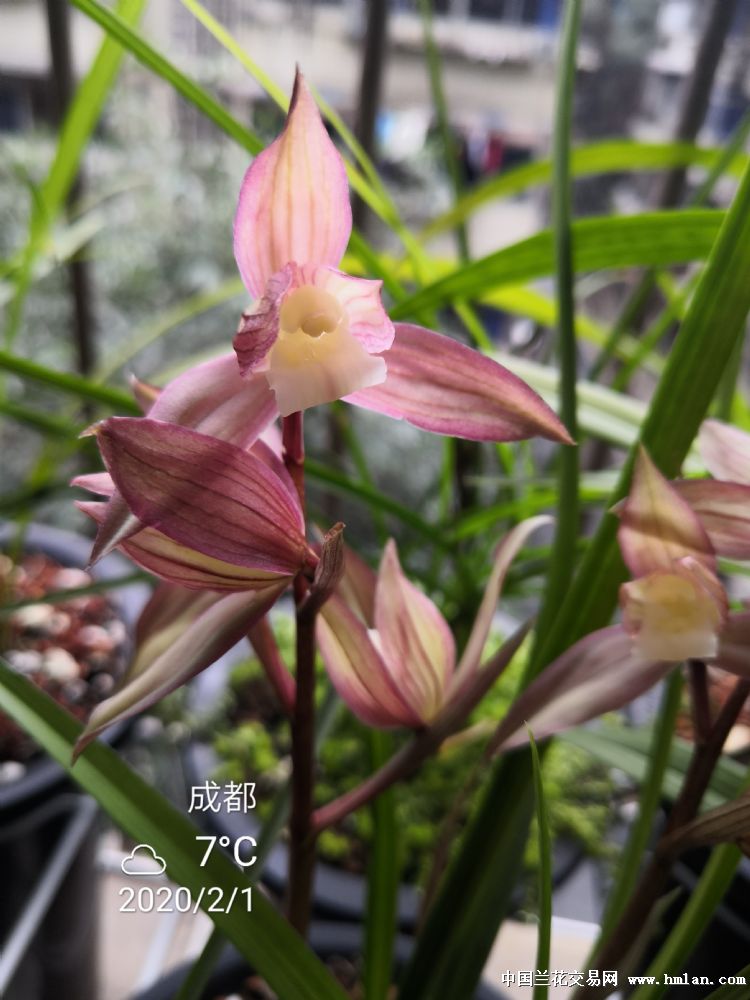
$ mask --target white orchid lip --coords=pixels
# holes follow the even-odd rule
[[[722,624],[720,611],[710,594],[682,575],[659,572],[624,586],[625,604],[625,624],[642,655],[649,658],[676,662],[692,658],[714,658],[718,650],[718,633]]]
[[[342,326],[348,328],[348,323],[344,310],[336,298],[328,292],[310,285],[305,285],[289,293],[285,298],[282,304],[279,317],[281,334],[289,334],[302,333],[310,337],[315,338],[338,331]]]
[[[347,313],[337,298],[325,290],[309,285],[304,285],[287,293],[280,307],[278,336],[263,366],[268,383],[275,394],[281,416],[340,398],[352,392],[384,382],[387,367],[382,357],[370,355],[350,331]]]

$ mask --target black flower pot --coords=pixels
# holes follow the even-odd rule
[[[360,954],[362,939],[360,927],[350,924],[318,922],[311,927],[309,938],[310,945],[319,957],[325,961],[337,958],[352,959]],[[218,996],[224,996],[235,993],[251,972],[247,962],[233,948],[227,948],[222,955],[206,987],[201,995],[201,1000],[214,1000]],[[131,1000],[174,1000],[192,965],[186,963]],[[412,938],[401,935],[395,939],[394,960],[397,968],[402,967],[408,959],[413,946]],[[472,1000],[507,1000],[506,996],[489,985],[482,982],[475,992]]]
[[[30,760],[19,779],[0,784],[0,956],[0,994],[6,1000],[96,1000],[96,907],[95,903],[96,809],[92,801],[80,793],[63,768],[42,752]],[[88,538],[39,525],[30,525],[24,533],[24,551],[43,553],[66,567],[85,567],[92,546]],[[140,584],[112,591],[112,599],[123,622],[131,630],[148,596],[148,588]],[[106,558],[91,574],[97,579],[115,579],[132,571],[131,565],[117,555]],[[113,726],[104,737],[110,743],[122,743],[129,725]],[[12,537],[13,526],[0,525],[0,548]],[[15,968],[12,979],[5,982],[11,967]]]

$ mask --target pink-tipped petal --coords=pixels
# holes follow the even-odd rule
[[[114,484],[110,475],[106,472],[99,472],[76,476],[71,482],[71,486],[80,488],[97,495],[107,497],[111,497],[115,490]]]
[[[139,532],[119,543],[119,548],[138,566],[161,579],[177,586],[194,590],[232,591],[264,589],[276,582],[291,581],[291,575],[243,567],[205,555],[192,548],[178,543],[155,529],[141,526]],[[100,524],[106,515],[106,505],[100,502],[76,502],[77,508]]]
[[[133,374],[131,374],[128,381],[135,400],[140,407],[144,415],[148,413],[155,403],[162,390],[160,388],[139,379]]]
[[[581,724],[607,712],[620,708],[649,689],[673,668],[673,664],[648,661],[642,658],[621,626],[615,625],[595,632],[578,642],[547,667],[517,699],[503,720],[493,740],[496,749],[524,744],[528,739],[528,725],[536,741]]]
[[[702,424],[698,438],[700,452],[708,470],[715,479],[730,481],[743,484],[750,484],[750,435],[729,424],[711,418]]]
[[[250,627],[272,608],[283,587],[277,586],[252,594],[232,594],[207,602],[204,595],[196,595],[197,613],[192,619],[189,614],[183,614],[183,629],[176,635],[171,629],[166,641],[153,637],[137,650],[135,658],[118,691],[95,708],[82,735],[76,745],[76,756],[100,733],[115,722],[132,716],[149,707],[209,666],[242,638]]]
[[[302,76],[298,71],[286,123],[280,136],[254,160],[243,179],[234,226],[234,249],[239,271],[248,290],[255,299],[261,296],[269,279],[288,263],[338,265],[348,242],[351,229],[351,210],[344,162],[327,133],[314,100]]]
[[[387,543],[378,574],[375,596],[374,619],[384,662],[396,687],[423,722],[429,722],[441,710],[455,667],[455,643],[448,625],[432,601],[404,576],[399,562],[395,544],[392,540]]]
[[[291,262],[270,279],[263,296],[254,308],[243,313],[233,343],[241,375],[245,376],[261,367],[279,335],[281,306],[284,296],[298,280],[299,268]]]
[[[329,267],[317,267],[311,272],[311,283],[329,293],[340,303],[347,317],[349,331],[369,354],[379,354],[391,347],[395,334],[394,326],[384,309],[381,298],[382,281],[356,278]]]
[[[371,641],[366,627],[340,597],[334,595],[324,604],[317,621],[317,635],[319,647],[328,673],[336,690],[353,713],[365,724],[380,728],[408,727],[416,728],[422,725],[422,719],[409,705],[393,683],[380,654]]]
[[[687,502],[698,517],[717,555],[731,559],[750,560],[750,485],[714,480],[681,480],[672,484],[676,491]]]
[[[707,569],[715,570],[715,557],[709,539],[697,515],[659,471],[643,448],[639,452],[628,497],[614,509],[620,518],[618,540],[625,563],[633,576],[638,577],[662,570],[669,571],[677,561],[685,557],[691,557],[701,562]]]
[[[463,684],[479,667],[483,650],[487,640],[508,569],[530,535],[537,530],[552,523],[552,518],[543,515],[525,520],[510,531],[497,547],[493,569],[489,579],[467,643],[459,663],[454,680],[453,688]]]
[[[106,465],[130,510],[142,523],[207,556],[239,566],[282,574],[295,574],[307,559],[303,517],[299,504],[292,499],[287,488],[264,463],[238,447],[182,427],[146,418],[114,418],[97,425],[97,437]]]
[[[555,414],[527,384],[495,361],[443,335],[409,324],[396,324],[393,345],[383,356],[387,369],[387,378],[383,384],[355,392],[345,398],[349,403],[399,419],[404,419],[418,427],[435,433],[483,441],[511,441],[540,436],[559,442],[570,443],[569,435]]]

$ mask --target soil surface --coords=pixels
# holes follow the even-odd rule
[[[91,586],[94,582],[88,573],[80,569],[68,568],[41,554],[25,555],[17,565],[0,553],[0,604],[7,604],[24,601],[34,601],[0,617],[0,650],[13,669],[27,677],[75,717],[85,720],[95,705],[109,695],[124,668],[127,649],[127,631],[111,599],[100,592],[60,599],[59,592]],[[37,751],[35,744],[8,716],[0,712],[0,783],[21,777],[25,764]],[[47,594],[58,596],[44,601]]]

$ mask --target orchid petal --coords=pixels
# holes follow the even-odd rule
[[[344,162],[328,135],[315,102],[302,76],[298,71],[284,130],[280,136],[253,161],[243,180],[234,226],[234,249],[239,271],[248,290],[255,299],[261,296],[270,278],[290,262],[338,266],[351,234],[351,210]]]
[[[233,345],[239,365],[240,374],[244,376],[263,367],[263,362],[279,336],[281,304],[285,294],[297,282],[299,268],[291,262],[270,279],[262,298],[255,308],[243,313],[238,330],[233,341]]]
[[[629,496],[614,509],[620,519],[618,538],[624,561],[635,578],[661,570],[670,571],[676,561],[686,557],[692,557],[711,570],[715,569],[715,558],[709,539],[697,515],[659,471],[643,448],[638,453]]]
[[[338,593],[357,614],[369,630],[375,627],[374,616],[375,593],[377,582],[377,576],[370,566],[353,550],[345,546],[344,573],[338,587]]]
[[[701,659],[712,658],[718,651],[718,634],[724,623],[727,612],[727,599],[723,587],[714,574],[697,561],[688,557],[674,562],[671,571],[657,571],[622,585],[620,595],[625,629],[631,636],[635,646],[645,658],[676,662],[692,658]]]
[[[244,636],[249,628],[265,614],[276,601],[284,586],[278,584],[263,591],[223,596],[207,604],[205,595],[198,594],[195,598],[197,614],[177,635],[170,630],[168,642],[153,639],[138,649],[133,662],[117,691],[94,709],[83,733],[76,744],[76,757],[101,732],[115,722],[132,716],[149,707],[210,665]]]
[[[106,465],[130,510],[144,525],[155,528],[174,540],[205,555],[239,566],[283,574],[295,574],[307,558],[302,511],[285,486],[264,463],[238,447],[182,427],[145,418],[114,418],[97,425],[97,436]]]
[[[507,748],[527,743],[529,728],[537,741],[588,721],[602,714],[620,708],[649,689],[673,668],[673,664],[644,660],[635,649],[631,640],[621,626],[616,625],[596,631],[575,644],[546,668],[516,700],[501,723],[492,742],[494,749]]]
[[[391,539],[386,546],[378,574],[375,596],[374,619],[384,662],[403,697],[424,722],[430,721],[442,707],[447,689],[454,672],[456,656],[453,636],[445,620],[433,602],[405,577],[399,562],[395,543]]]
[[[388,374],[384,384],[355,392],[345,397],[349,403],[399,419],[404,419],[418,427],[436,433],[483,441],[510,441],[540,436],[571,444],[568,433],[555,414],[533,390],[515,375],[493,360],[445,336],[411,324],[396,324],[393,345],[383,356]]]
[[[155,403],[162,390],[158,387],[138,379],[136,375],[131,374],[128,379],[131,391],[137,403],[140,407],[145,416]]]
[[[716,554],[723,557],[742,560],[750,560],[750,486],[741,483],[712,480],[680,480],[672,484],[680,496],[687,502],[698,517]]]
[[[149,411],[149,418],[187,426],[242,447],[249,447],[269,426],[278,414],[274,397],[262,374],[244,380],[238,371],[235,356],[231,353],[194,366],[170,382],[157,396]],[[95,563],[139,530],[139,522],[115,491],[111,499],[106,518],[102,521],[91,555],[90,564]]]
[[[708,470],[714,478],[744,484],[750,484],[750,435],[733,426],[714,419],[703,421],[698,438],[700,452]]]
[[[394,684],[380,654],[371,641],[366,627],[338,595],[333,595],[323,606],[317,618],[317,640],[327,671],[336,690],[353,713],[365,724],[381,728],[405,727],[416,728],[422,725],[422,719],[409,705]]]
[[[349,331],[369,354],[379,354],[391,347],[395,334],[395,329],[384,308],[381,299],[382,281],[356,278],[330,267],[315,267],[311,276],[311,283],[332,295],[341,305],[347,317]]]
[[[491,626],[509,567],[532,533],[541,527],[552,523],[550,516],[539,516],[522,521],[501,541],[496,550],[493,569],[487,584],[480,607],[473,625],[472,630],[457,669],[453,685],[454,690],[474,673],[479,666],[483,650],[490,632]]]
[[[120,543],[120,548],[139,567],[174,585],[191,589],[209,589],[217,591],[263,590],[273,583],[292,579],[289,574],[269,572],[258,569],[250,569],[204,555],[192,548],[180,544],[155,529],[142,527],[135,535]],[[106,514],[106,505],[100,502],[76,502],[76,507],[100,524]]]

